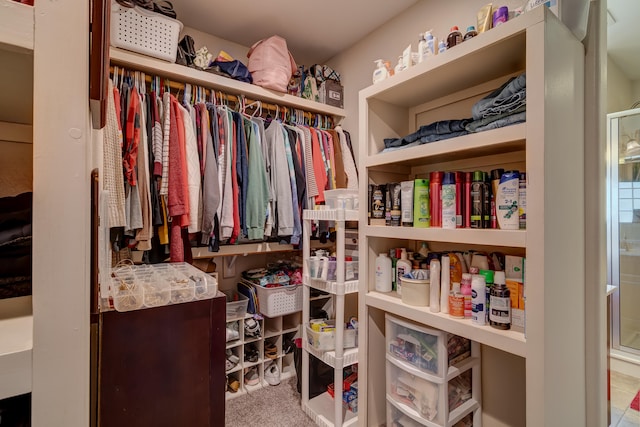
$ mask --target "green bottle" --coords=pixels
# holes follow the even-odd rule
[[[416,179],[414,182],[414,197],[413,226],[417,228],[425,228],[430,227],[431,222],[429,188],[429,179]]]

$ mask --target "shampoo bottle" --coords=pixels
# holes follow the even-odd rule
[[[470,227],[479,229],[483,227],[483,216],[484,194],[483,171],[475,171],[473,174],[473,180],[472,180],[470,193],[471,199]]]
[[[447,49],[450,49],[455,46],[461,43],[462,43],[462,35],[457,26],[453,26],[451,29],[449,34],[447,38]]]
[[[412,269],[412,263],[408,259],[407,252],[403,247],[401,254],[400,259],[397,260],[396,265],[396,270],[397,274],[396,285],[398,295],[401,295],[402,289],[401,282],[401,278],[406,274],[410,273]]]
[[[498,228],[497,222],[496,209],[496,200],[497,192],[499,185],[500,179],[505,170],[501,169],[495,169],[490,171],[491,181],[491,202],[490,225],[492,229]]]
[[[442,202],[442,206],[441,210],[442,214],[442,228],[447,229],[456,229],[456,181],[454,172],[445,172],[443,177],[441,197]]]
[[[431,227],[442,227],[442,221],[441,223],[442,215],[441,192],[442,186],[443,172],[431,172],[430,177],[430,196]]]
[[[463,41],[465,41],[471,38],[476,36],[478,34],[475,28],[475,26],[469,26],[463,38]]]
[[[498,225],[500,229],[507,230],[519,230],[519,224],[518,194],[519,188],[519,171],[507,171],[501,177],[496,198],[496,212]]]
[[[431,226],[430,194],[429,187],[431,182],[427,179],[416,179],[414,182],[413,209],[413,226],[419,228],[426,228]]]
[[[380,253],[376,259],[375,266],[375,290],[379,292],[392,292],[391,260],[386,253]]]
[[[376,65],[376,68],[373,73],[373,82],[374,84],[379,82],[389,77],[389,74],[383,60],[379,59],[375,61],[374,61]]]

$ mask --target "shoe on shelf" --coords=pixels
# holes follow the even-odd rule
[[[227,375],[226,379],[227,381],[227,390],[232,393],[236,393],[238,391],[240,384],[238,380],[236,378],[232,377],[230,379]]]
[[[265,367],[264,375],[265,381],[270,385],[274,386],[280,384],[280,371],[278,367],[276,362],[272,362],[266,369]]]
[[[275,344],[276,343],[269,343],[265,342],[264,347],[264,354],[266,358],[273,359],[277,359],[277,348]]]
[[[249,368],[248,367],[245,371],[244,377],[244,381],[246,385],[255,385],[259,384],[260,381],[258,369],[257,365]]]
[[[232,349],[227,349],[226,352],[226,361],[225,365],[226,371],[228,371],[232,369],[238,364],[239,360],[240,360],[238,356],[234,355],[231,350]]]
[[[253,318],[246,318],[244,324],[244,331],[245,337],[252,338],[257,338],[261,336],[261,330],[259,322]]]
[[[247,345],[245,348],[244,357],[245,362],[254,363],[252,362],[257,362],[259,358],[259,353],[255,346],[251,345]]]
[[[238,330],[238,322],[236,321],[237,322],[228,323],[226,327],[226,342],[229,342],[240,338],[240,336]]]

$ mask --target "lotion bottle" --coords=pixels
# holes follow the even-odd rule
[[[376,65],[376,68],[373,73],[373,82],[374,84],[379,82],[389,77],[389,74],[387,69],[382,59],[379,59],[374,61]]]
[[[418,62],[421,63],[426,59],[427,53],[427,44],[425,39],[425,35],[422,33],[419,34],[418,51]]]
[[[397,278],[396,282],[396,286],[398,295],[401,295],[402,290],[401,287],[401,278],[406,274],[410,273],[412,269],[412,263],[408,260],[408,256],[406,251],[403,247],[401,254],[400,259],[397,260],[396,265]]]
[[[426,58],[431,57],[436,55],[437,51],[437,43],[434,37],[431,32],[431,30],[429,30],[425,33],[426,51]]]
[[[440,312],[440,279],[441,275],[440,266],[440,261],[436,259],[432,259],[429,266],[430,274],[430,311],[435,313]]]
[[[380,253],[376,259],[375,266],[375,290],[378,292],[392,292],[392,283],[391,260],[386,253]]]

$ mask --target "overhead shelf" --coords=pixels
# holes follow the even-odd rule
[[[31,297],[21,297],[8,299],[0,301],[0,399],[11,397],[31,392],[32,374],[33,323],[33,317],[31,313]]]
[[[112,64],[127,67],[148,73],[165,77],[179,81],[222,91],[226,93],[238,95],[242,94],[248,98],[274,103],[278,105],[342,118],[346,115],[343,109],[263,88],[259,86],[239,81],[207,72],[142,55],[117,48],[110,47],[110,55]]]
[[[510,330],[500,330],[487,325],[481,326],[473,324],[469,319],[454,319],[447,314],[431,312],[429,307],[421,307],[404,304],[396,293],[382,293],[371,291],[366,294],[366,305],[400,316],[411,319],[419,323],[449,332],[521,357],[526,357],[526,340],[523,333]]]
[[[326,292],[333,294],[343,294],[357,293],[359,284],[358,280],[345,281],[342,285],[335,281],[329,281],[320,279],[310,278],[306,277],[305,282],[309,287]]]
[[[398,239],[430,241],[467,244],[474,245],[487,245],[526,248],[526,230],[507,230],[485,229],[446,229],[433,227],[427,228],[401,227],[383,226],[364,226],[365,234],[369,237],[376,237]]]
[[[192,248],[192,255],[193,259],[204,259],[223,256],[244,256],[258,254],[293,251],[297,249],[293,245],[287,244],[283,244],[272,242],[259,242],[257,243],[246,243],[234,245],[221,245],[218,252],[210,252],[207,247],[196,247]]]
[[[11,0],[0,0],[0,48],[5,47],[24,49],[32,52],[34,48],[34,7],[16,2]]]

